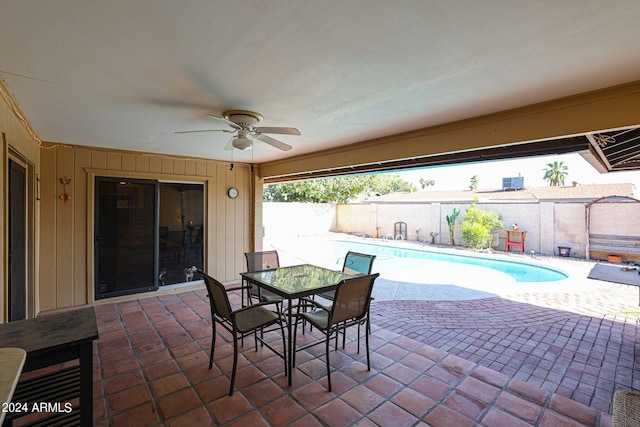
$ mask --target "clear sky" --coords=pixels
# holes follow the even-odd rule
[[[536,187],[549,185],[543,178],[547,164],[556,161],[562,161],[567,167],[568,175],[564,185],[571,185],[574,180],[581,184],[604,183],[634,183],[636,195],[640,189],[640,171],[622,172],[617,172],[602,174],[595,169],[578,154],[572,154],[554,155],[497,161],[473,163],[455,166],[421,168],[409,171],[398,172],[404,179],[415,184],[420,191],[419,179],[435,180],[435,185],[425,188],[436,190],[458,190],[467,189],[473,176],[478,175],[478,189],[497,189],[502,188],[502,178],[524,176],[524,187]]]

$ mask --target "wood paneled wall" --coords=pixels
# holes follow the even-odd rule
[[[9,159],[17,160],[27,168],[27,227],[26,258],[27,266],[26,270],[27,312],[28,317],[33,317],[37,312],[37,285],[38,279],[35,267],[39,261],[37,249],[38,245],[39,207],[36,197],[36,178],[39,174],[40,160],[40,149],[38,143],[30,133],[19,107],[11,97],[3,81],[0,78],[0,142],[2,149],[2,160],[0,164],[0,174],[3,178],[0,187],[0,195],[3,205],[0,211],[1,222],[3,226],[0,235],[0,271],[2,275],[2,284],[0,288],[0,323],[6,322],[8,318],[7,310],[8,306],[8,254],[7,250],[8,240],[8,224],[6,214],[8,210],[8,177],[7,168]]]
[[[236,163],[232,171],[228,163],[198,159],[175,158],[167,156],[121,152],[84,148],[66,149],[42,150],[41,191],[40,289],[40,311],[44,311],[87,304],[94,301],[93,248],[94,188],[95,176],[106,176],[154,179],[165,181],[188,182],[200,182],[205,184],[205,267],[209,274],[223,281],[237,280],[245,265],[244,254],[251,246],[251,198],[253,193],[250,166]],[[59,178],[71,178],[71,184],[66,188],[72,199],[65,202],[58,197],[65,191]],[[240,196],[235,200],[227,197],[227,189],[233,186],[239,188]]]

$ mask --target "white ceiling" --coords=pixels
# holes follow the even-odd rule
[[[640,79],[640,1],[567,0],[563,1],[464,0],[324,0],[227,0],[108,0],[3,0],[0,4],[0,74],[39,137],[45,141],[231,160],[231,152],[222,150],[231,135],[221,132],[175,135],[175,131],[228,128],[205,115],[232,109],[252,110],[264,115],[263,126],[291,126],[300,129],[302,136],[272,135],[295,147],[286,153],[258,141],[250,152],[233,151],[233,160],[262,162],[480,115],[633,81]]]

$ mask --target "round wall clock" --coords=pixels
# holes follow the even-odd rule
[[[233,199],[237,198],[239,194],[238,188],[232,187],[228,189],[228,196]]]

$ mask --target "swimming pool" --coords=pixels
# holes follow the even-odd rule
[[[556,269],[517,260],[509,260],[479,256],[455,254],[448,252],[440,252],[426,248],[416,249],[385,244],[340,240],[330,240],[330,246],[336,254],[343,256],[348,250],[372,254],[381,257],[388,257],[418,259],[456,263],[489,268],[505,273],[514,278],[515,282],[549,282],[563,280],[568,278],[568,274]]]

